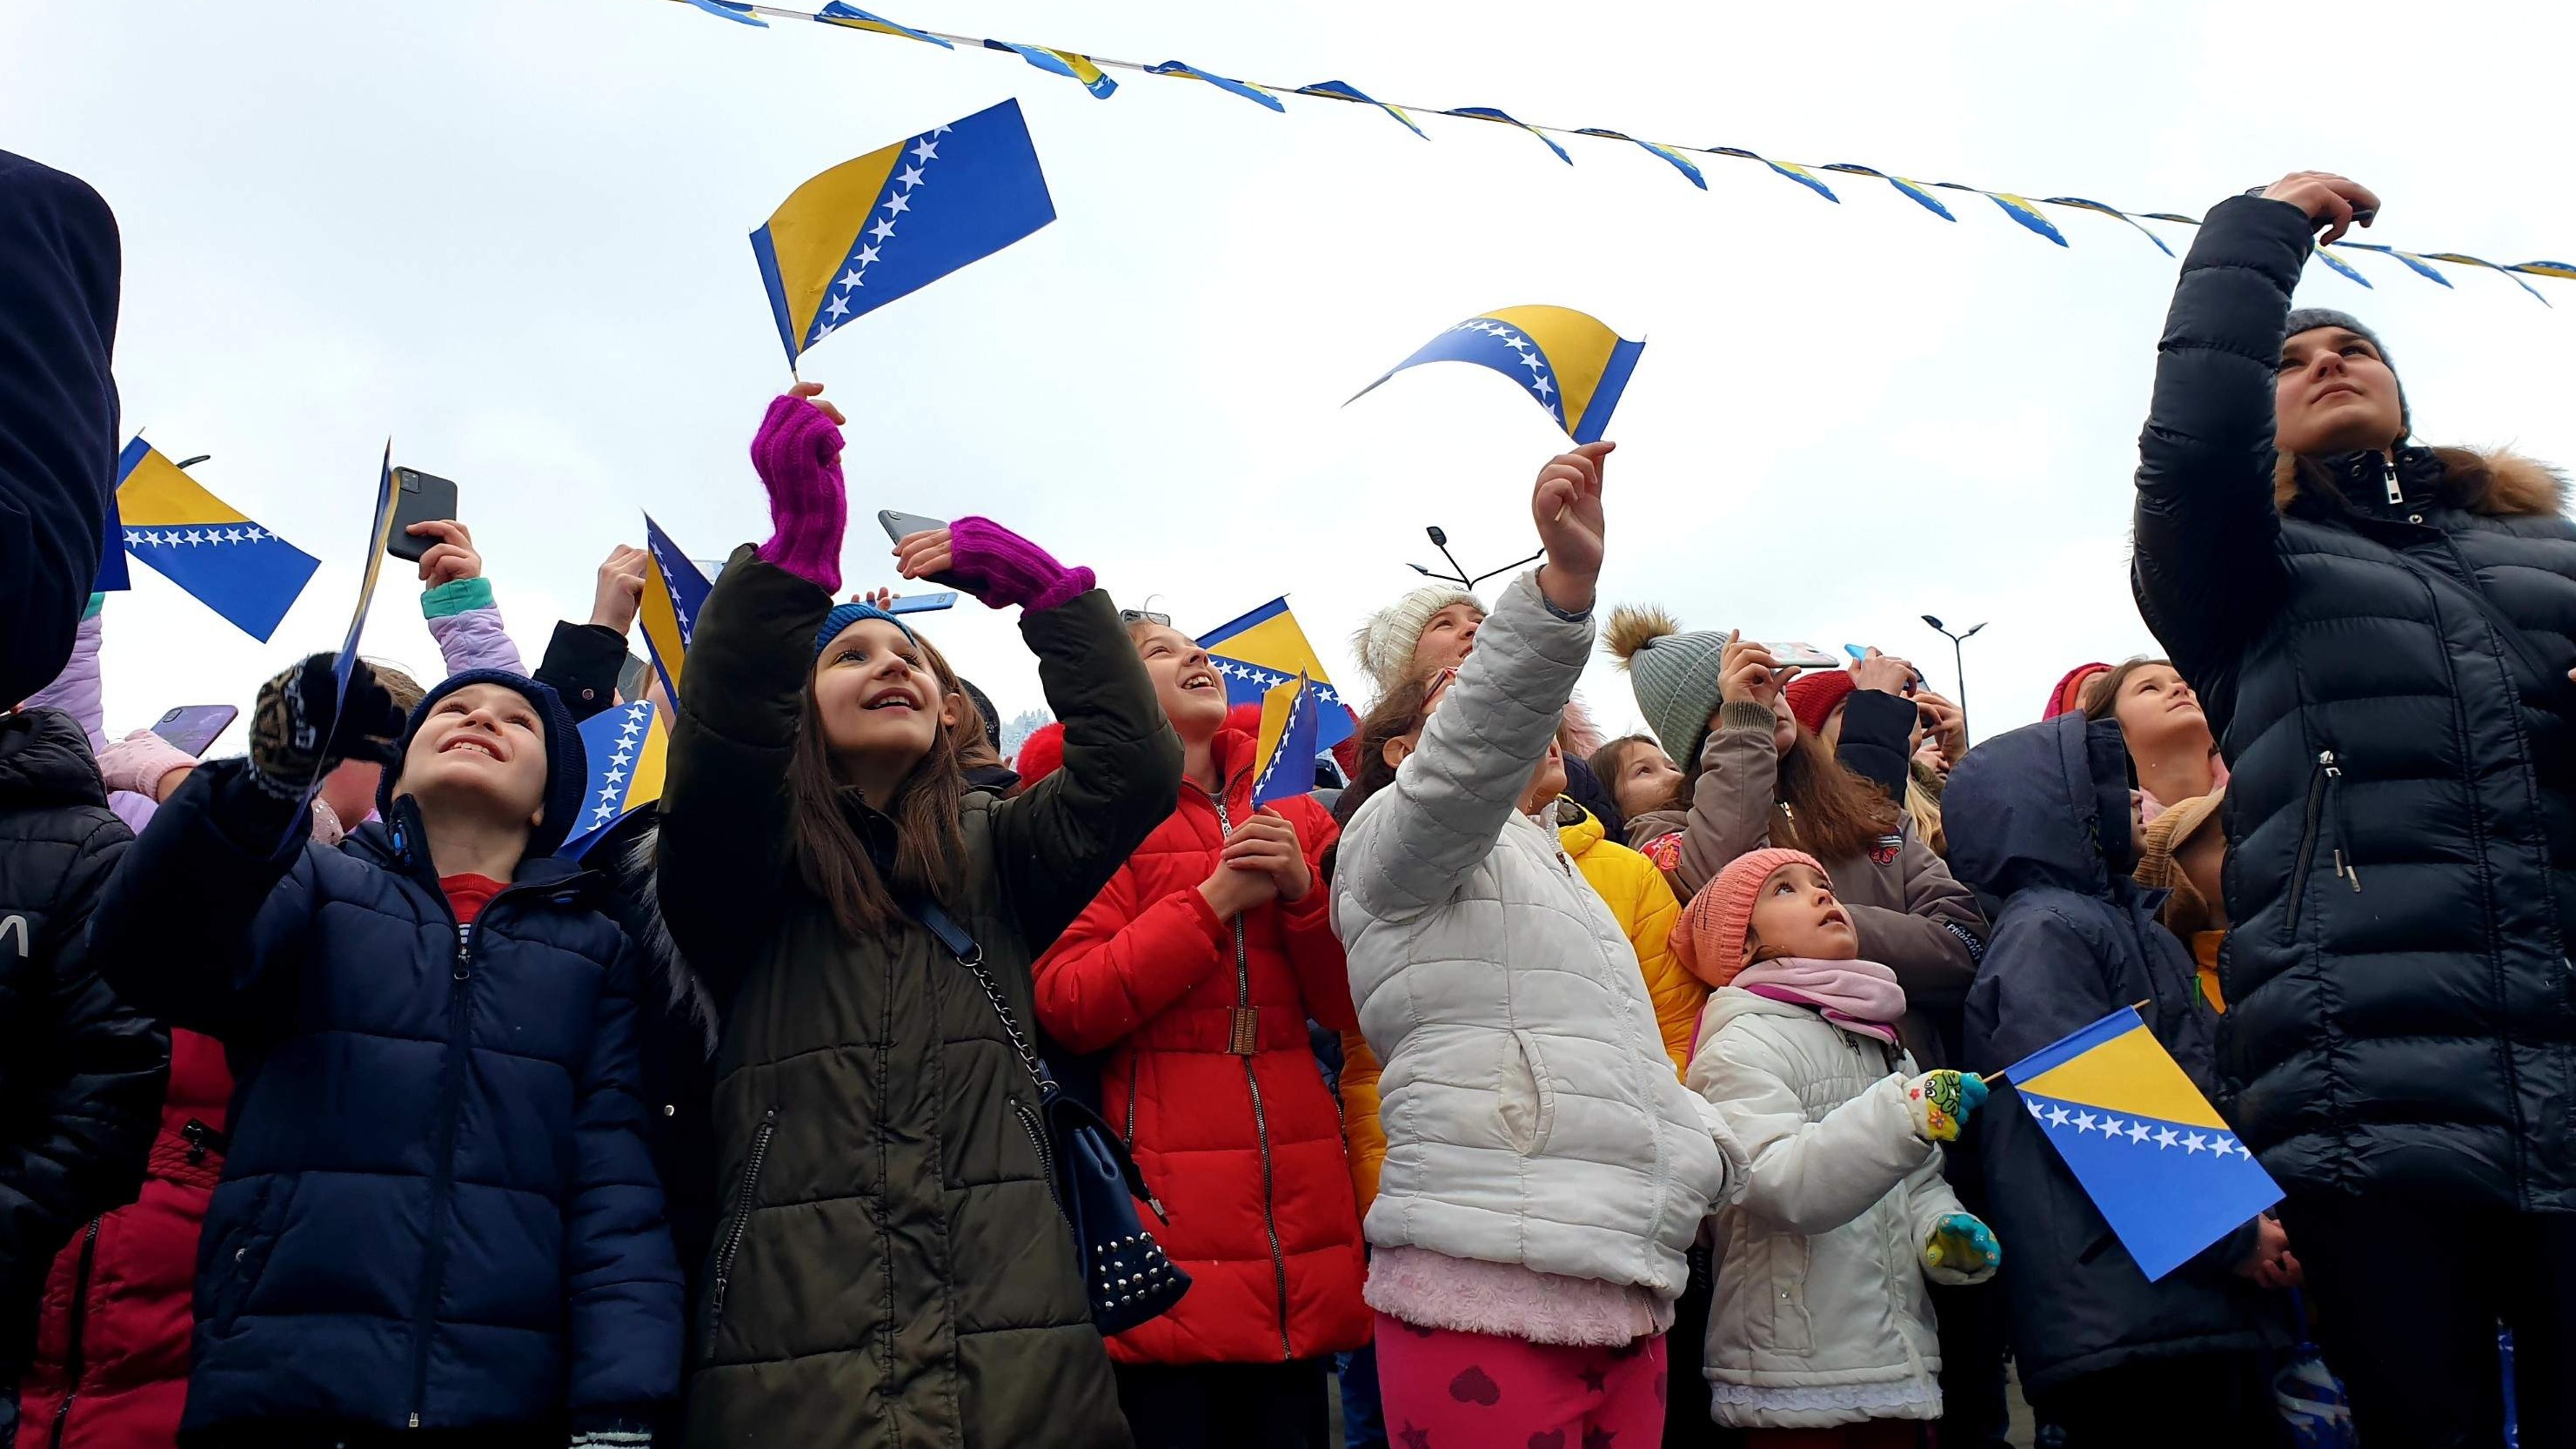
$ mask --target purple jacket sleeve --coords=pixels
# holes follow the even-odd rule
[[[523,675],[528,672],[515,645],[506,633],[488,581],[477,578],[453,581],[423,593],[422,605],[429,629],[439,646],[449,675],[480,669],[495,669]]]
[[[50,707],[69,713],[86,733],[94,751],[103,748],[107,742],[103,729],[103,702],[99,656],[102,634],[102,618],[94,613],[78,622],[71,654],[59,676],[25,701],[25,708]]]

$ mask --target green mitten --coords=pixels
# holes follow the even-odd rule
[[[1907,1083],[1907,1097],[1917,1135],[1931,1143],[1955,1142],[1965,1121],[1989,1094],[1986,1084],[1975,1075],[1941,1068],[1921,1075]]]
[[[1945,1215],[1935,1226],[1922,1249],[1922,1261],[1927,1268],[1939,1268],[1963,1275],[1973,1276],[2000,1265],[2001,1246],[1990,1228],[1974,1215],[1962,1212]]]

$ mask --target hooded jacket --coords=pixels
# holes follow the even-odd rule
[[[2274,447],[2274,370],[2311,231],[2303,211],[2280,201],[2238,197],[2212,210],[2185,263],[2166,326],[2138,473],[2133,583],[2144,618],[2202,699],[2228,764],[2224,1072],[2233,1117],[2270,1172],[2293,1192],[2381,1192],[2522,1210],[2576,1211],[2576,973],[2576,686],[2576,536],[2557,476],[2522,458],[2416,447],[2322,459],[2282,459]]]
[[[2215,1016],[2198,996],[2192,959],[2154,917],[2163,893],[2141,890],[2129,876],[2132,842],[2125,745],[2117,722],[2068,713],[1981,743],[1953,772],[1944,799],[1953,867],[1965,882],[2004,901],[1966,1005],[1966,1069],[1993,1073],[2130,1003],[2203,1092],[2213,1084]],[[2148,1281],[2009,1086],[2000,1082],[1974,1119],[1987,1185],[1987,1217],[2006,1248],[2010,1331],[2026,1388],[2037,1395],[2077,1377],[2156,1357],[2276,1348],[2285,1344],[2283,1306],[2231,1270],[2253,1246],[2251,1222],[2159,1281]]]
[[[299,810],[260,791],[239,759],[201,766],[159,812],[111,884],[95,939],[102,972],[140,1008],[224,1042],[236,1077],[230,1148],[205,1221],[198,1278],[185,1435],[277,1443],[287,1431],[516,1429],[637,1423],[676,1389],[682,1322],[679,1285],[636,1097],[637,989],[633,950],[600,908],[605,880],[556,857],[522,860],[510,884],[461,929],[425,853],[417,804],[407,795],[337,849],[279,840]]]
[[[175,1442],[187,1394],[198,1239],[224,1161],[226,1109],[231,1086],[221,1044],[210,1037],[183,1030],[171,1032],[171,1071],[140,1194],[134,1202],[91,1219],[57,1255],[45,1290],[34,1361],[20,1387],[21,1443],[32,1449],[166,1449]]]
[[[50,709],[0,716],[0,1387],[15,1381],[32,1337],[39,1293],[55,1254],[86,1219],[133,1198],[141,1177],[169,1059],[167,1031],[119,997],[95,973],[89,934],[112,870],[132,840],[111,812],[84,734],[70,716]]]
[[[1172,1310],[1110,1341],[1111,1356],[1123,1362],[1274,1363],[1352,1349],[1368,1340],[1371,1317],[1361,1298],[1361,1236],[1344,1149],[1342,1120],[1316,1066],[1306,1025],[1310,1018],[1338,1032],[1357,1028],[1321,861],[1338,834],[1329,816],[1304,794],[1270,806],[1295,826],[1314,881],[1306,897],[1219,921],[1197,888],[1216,869],[1229,826],[1253,814],[1255,738],[1225,730],[1211,746],[1224,785],[1218,798],[1185,779],[1177,806],[1034,966],[1037,1017],[1050,1035],[1073,1052],[1103,1053],[1103,1117],[1120,1127],[1167,1218],[1154,1226],[1159,1244],[1194,1280]],[[1237,1050],[1237,1013],[1256,1012],[1249,1050]]]
[[[0,150],[0,622],[0,709],[21,702],[61,671],[101,563],[120,441],[118,396],[110,368],[119,302],[121,246],[114,215],[97,193],[77,178]]]
[[[1591,620],[1558,614],[1526,574],[1506,589],[1454,684],[1391,782],[1358,807],[1342,838],[1333,879],[1333,908],[1366,1041],[1384,1066],[1379,1084],[1388,1145],[1377,1196],[1366,1217],[1369,1242],[1649,1290],[1668,1303],[1684,1288],[1684,1254],[1708,1210],[1737,1191],[1743,1155],[1715,1110],[1683,1088],[1671,1067],[1634,949],[1607,905],[1575,869],[1555,831],[1516,809],[1591,646]]]
[[[1942,1149],[1917,1135],[1905,1086],[1917,1068],[1900,1047],[1831,1024],[1818,1010],[1729,987],[1710,996],[1688,1082],[1731,1123],[1748,1156],[1746,1195],[1717,1214],[1713,1225],[1714,1307],[1705,1331],[1704,1366],[1718,1423],[1747,1428],[1825,1427],[1874,1419],[1937,1419],[1941,1414],[1939,1341],[1926,1279],[1959,1286],[1992,1278],[1993,1266],[1972,1274],[1924,1266],[1920,1254],[1942,1218],[1965,1210],[1944,1180]]]
[[[1076,1252],[1042,1164],[1035,1087],[976,977],[912,918],[877,936],[851,937],[792,863],[787,775],[830,594],[742,548],[730,559],[699,616],[671,739],[655,888],[673,936],[724,1016],[714,1096],[715,1149],[726,1202],[692,1334],[686,1439],[707,1449],[752,1444],[959,1449],[1027,1443],[1081,1449],[1128,1444],[1106,1350],[1091,1320]],[[976,943],[1021,1031],[1034,1032],[1029,965],[1176,806],[1181,750],[1104,592],[1020,617],[1051,707],[1066,724],[1065,768],[1008,800],[970,789],[959,804],[966,858],[949,915]],[[893,857],[891,822],[854,802],[850,821],[881,862]]]

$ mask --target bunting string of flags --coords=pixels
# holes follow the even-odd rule
[[[1434,108],[1386,102],[1337,79],[1298,87],[1238,79],[1178,60],[1149,63],[1116,59],[1069,49],[919,29],[832,0],[817,13],[739,0],[673,0],[744,26],[767,28],[770,19],[817,23],[955,50],[959,48],[1008,52],[1041,70],[1074,80],[1099,99],[1108,99],[1119,89],[1109,70],[1195,81],[1285,114],[1284,96],[1300,96],[1378,108],[1422,140],[1432,138],[1413,117],[1427,114],[1513,127],[1530,134],[1566,165],[1575,159],[1558,137],[1587,137],[1636,146],[1661,159],[1702,191],[1709,190],[1705,172],[1692,156],[1714,156],[1752,162],[1836,205],[1842,200],[1824,173],[1878,180],[1938,218],[1955,223],[1959,216],[1934,193],[1944,191],[1984,197],[2018,226],[2063,248],[2072,244],[2044,208],[2061,208],[2109,217],[2140,233],[2169,258],[2175,251],[2147,222],[2197,227],[2200,218],[2171,212],[2133,211],[2072,195],[2034,197],[1952,181],[1925,182],[1857,163],[1793,163],[1735,146],[1681,146],[1602,127],[1573,128],[1526,122],[1492,106]],[[2415,275],[2449,289],[2453,284],[2435,262],[2495,271],[2547,306],[2548,299],[2525,278],[2576,279],[2576,263],[2540,259],[2507,265],[2457,251],[2416,251],[2348,238],[2313,254],[2336,274],[2367,288],[2375,285],[2344,253],[2369,252],[2392,258]]]

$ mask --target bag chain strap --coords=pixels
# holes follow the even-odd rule
[[[1059,1088],[1023,1032],[984,959],[982,948],[933,902],[922,899],[913,903],[913,914],[938,937],[955,958],[973,973],[995,1014],[1000,1021],[1018,1058],[1045,1096],[1054,1094]]]

